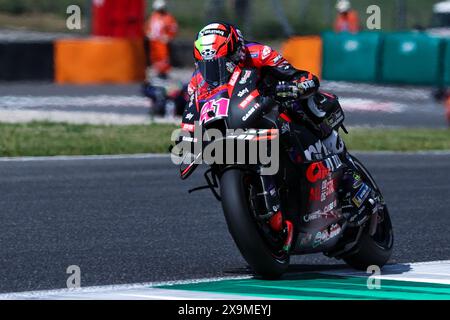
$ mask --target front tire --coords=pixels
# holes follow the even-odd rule
[[[383,266],[388,262],[392,253],[394,240],[392,224],[387,206],[384,203],[381,219],[378,223],[376,231],[372,237],[369,233],[368,226],[365,226],[355,252],[347,256],[344,256],[343,259],[347,264],[356,269],[366,271],[369,266],[375,265],[381,268]],[[360,161],[354,157],[352,158],[364,181],[382,197],[381,192],[375,181],[368,171]]]
[[[222,175],[220,179],[220,186],[223,209],[229,231],[233,238],[239,250],[246,261],[254,271],[258,275],[266,279],[275,279],[280,277],[286,270],[289,264],[289,254],[283,254],[278,250],[269,244],[267,239],[265,239],[259,226],[256,218],[250,204],[248,182],[244,184],[244,179],[249,180],[248,176],[242,170],[236,169],[228,169]]]

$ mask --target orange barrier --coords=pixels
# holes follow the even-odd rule
[[[126,83],[144,80],[145,70],[145,55],[143,41],[117,38],[111,38],[95,37],[86,39],[65,39],[56,41],[54,54],[55,68],[55,81],[60,84],[68,83],[79,84],[112,83]]]
[[[295,67],[302,70],[306,70],[311,72],[317,76],[321,78],[322,68],[322,39],[318,36],[298,36],[291,38],[282,44],[281,50],[284,57]]]

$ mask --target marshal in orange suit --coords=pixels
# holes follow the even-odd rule
[[[338,0],[336,5],[336,9],[338,12],[334,25],[335,32],[347,32],[356,33],[360,31],[360,25],[358,13],[354,10],[351,9],[351,5],[349,0]]]
[[[176,20],[167,10],[167,3],[163,0],[155,0],[153,3],[153,11],[146,23],[146,35],[150,42],[150,59],[152,66],[160,78],[167,78],[167,75],[171,68],[170,62],[169,43],[175,36],[178,30],[178,25]]]

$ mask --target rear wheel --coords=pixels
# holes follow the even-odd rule
[[[371,187],[372,187],[379,196],[383,204],[383,208],[379,213],[375,235],[371,236],[369,233],[369,224],[366,225],[361,236],[355,252],[347,256],[343,256],[343,260],[353,268],[366,271],[368,266],[375,265],[381,268],[383,266],[387,263],[392,253],[394,238],[392,225],[388,209],[382,197],[381,191],[368,171],[358,159],[352,157],[355,164],[364,180]]]
[[[238,169],[229,169],[224,172],[220,179],[220,186],[222,201],[222,205],[229,230],[239,250],[244,258],[257,275],[267,279],[279,278],[286,270],[289,264],[290,259],[289,254],[283,251],[283,232],[273,232],[265,220],[259,218],[260,214],[264,214],[260,198],[262,188],[257,175],[245,172]]]

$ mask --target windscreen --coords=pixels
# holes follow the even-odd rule
[[[199,70],[202,75],[203,79],[210,85],[214,87],[217,87],[224,84],[228,83],[229,80],[234,68],[234,64],[233,64],[226,58],[222,57],[222,58],[213,59],[209,60],[205,60],[197,61],[197,65]]]

